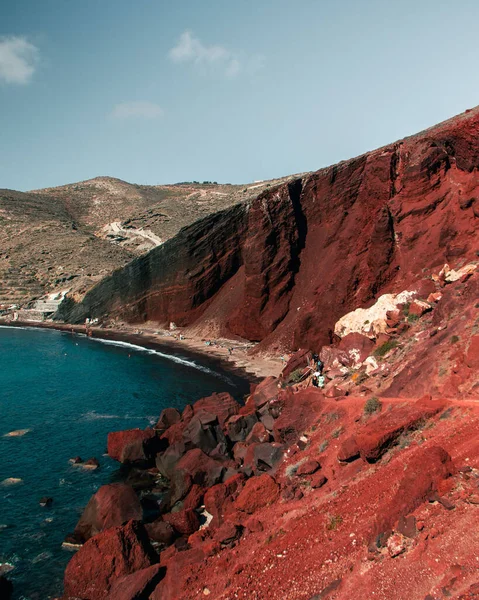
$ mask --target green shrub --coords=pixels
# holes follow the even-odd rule
[[[407,317],[408,324],[409,323],[413,323],[419,320],[420,317],[417,315],[409,313]]]
[[[292,372],[289,377],[288,382],[289,383],[294,384],[299,382],[302,378],[302,371],[304,371],[300,368]]]
[[[455,344],[456,343],[460,340],[459,336],[455,335],[454,334],[451,338],[451,344]]]
[[[335,515],[337,516],[331,516],[328,523],[327,524],[327,530],[332,531],[336,530],[339,525],[343,522],[343,518],[339,515]]]
[[[382,407],[382,403],[380,401],[377,397],[372,397],[366,401],[364,408],[364,412],[366,415],[370,415],[380,411]]]
[[[319,452],[323,452],[327,449],[329,444],[328,440],[326,440],[322,442],[319,447]]]
[[[391,339],[390,339],[379,347],[374,351],[374,355],[377,357],[382,357],[386,355],[389,351],[398,346],[398,344],[397,340]]]

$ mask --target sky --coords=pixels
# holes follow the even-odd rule
[[[196,180],[212,180],[224,183],[243,183],[319,169],[414,133],[479,104],[478,38],[479,4],[476,0],[400,0],[100,0],[5,0],[0,3],[0,188],[27,190],[60,185],[108,174],[130,182],[154,185]]]

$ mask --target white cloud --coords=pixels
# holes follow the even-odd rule
[[[228,77],[233,78],[243,71],[251,71],[250,66],[253,62],[257,62],[255,56],[250,57],[237,54],[222,46],[216,45],[207,45],[193,35],[191,31],[186,30],[181,35],[176,45],[168,53],[171,60],[177,63],[192,63],[203,68],[207,67],[211,68],[220,69]]]
[[[0,39],[0,80],[6,83],[25,84],[30,81],[36,68],[39,57],[39,52],[37,47],[32,44],[23,36],[2,36]]]
[[[146,101],[134,101],[121,103],[114,106],[110,114],[110,116],[116,119],[141,118],[152,119],[160,117],[165,113],[158,104]]]

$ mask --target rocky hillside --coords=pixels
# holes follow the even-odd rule
[[[477,108],[417,135],[359,157],[267,189],[240,208],[226,209],[183,230],[180,235],[116,272],[91,290],[80,304],[73,304],[59,317],[78,322],[87,317],[117,316],[131,322],[150,320],[192,327],[207,334],[209,328],[222,335],[237,336],[261,342],[260,347],[277,349],[305,347],[318,349],[333,339],[334,323],[347,312],[372,303],[384,292],[398,292],[419,286],[441,270],[445,263],[457,268],[477,260],[479,204],[479,112]]]
[[[280,181],[262,182],[241,186],[189,183],[166,186],[142,186],[107,177],[98,178],[69,185],[24,193],[8,190],[0,190],[0,221],[2,236],[0,243],[0,305],[24,304],[45,293],[55,290],[71,289],[82,296],[92,284],[114,270],[172,237],[182,228],[209,214],[249,199]]]

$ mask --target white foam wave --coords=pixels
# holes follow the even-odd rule
[[[127,342],[114,340],[108,340],[100,338],[89,338],[95,341],[105,344],[128,348],[136,351],[143,352],[163,358],[191,368],[194,368],[224,380],[230,383],[232,383],[230,379],[223,375],[207,367],[198,364],[192,360],[187,359],[174,355],[167,354],[160,351],[148,348]]]

